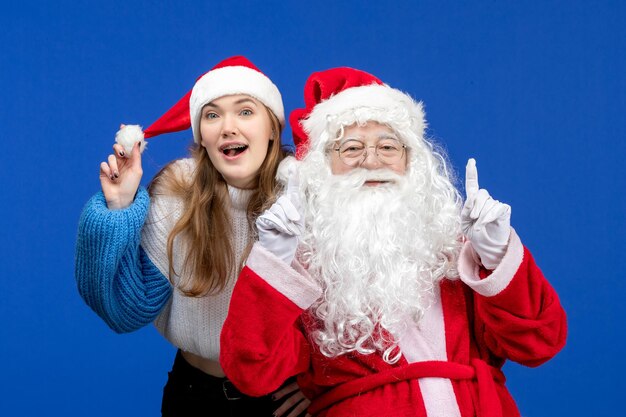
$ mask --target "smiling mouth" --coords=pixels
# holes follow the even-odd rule
[[[248,149],[248,146],[243,144],[229,144],[231,145],[226,145],[220,148],[220,150],[225,156],[230,157],[234,157],[239,155],[244,152]]]

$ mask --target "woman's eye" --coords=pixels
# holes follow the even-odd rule
[[[252,110],[248,109],[244,109],[239,113],[243,116],[248,116],[253,114]]]
[[[218,118],[218,115],[214,112],[207,112],[204,117],[207,119],[214,119]]]

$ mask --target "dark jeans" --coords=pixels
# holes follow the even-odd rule
[[[281,405],[282,401],[273,401],[270,395],[258,398],[246,396],[238,391],[227,378],[221,378],[209,375],[190,365],[178,350],[172,369],[168,374],[168,380],[164,388],[161,411],[163,417],[210,417],[214,416],[225,417],[271,417],[276,409]]]

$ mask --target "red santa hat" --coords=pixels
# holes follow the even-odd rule
[[[204,105],[223,96],[241,94],[248,95],[258,100],[270,109],[284,127],[285,121],[283,104],[281,95],[276,85],[251,62],[243,56],[235,56],[223,60],[205,74],[198,78],[192,90],[188,92],[171,108],[150,126],[143,131],[143,137],[148,138],[162,134],[185,130],[191,127],[193,132],[194,140],[198,144],[201,140],[199,126],[201,111]],[[129,143],[132,149],[133,142],[144,139],[136,137],[138,129],[136,127],[126,126],[119,131],[115,139],[126,147]]]
[[[305,108],[293,110],[290,118],[297,159],[301,159],[311,150],[323,151],[330,141],[333,141],[341,128],[355,123],[362,124],[372,120],[387,125],[399,134],[409,147],[422,140],[426,123],[422,103],[414,100],[408,95],[383,83],[380,79],[366,72],[347,67],[341,67],[314,73],[310,76],[305,85],[304,92]]]

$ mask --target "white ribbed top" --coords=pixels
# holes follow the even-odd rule
[[[227,314],[236,276],[231,276],[224,290],[217,294],[200,297],[187,297],[175,287],[180,280],[180,276],[173,276],[174,285],[172,297],[155,322],[156,327],[165,338],[178,348],[212,360],[219,360],[221,330]],[[182,213],[183,201],[176,197],[159,195],[152,198],[146,222],[142,231],[142,246],[155,266],[167,277],[169,272],[169,266],[167,256],[167,237]],[[246,209],[253,190],[243,190],[228,186],[232,204],[231,213],[231,222],[233,233],[233,246],[237,263],[241,259],[251,236],[246,215]],[[186,243],[177,237],[174,243],[174,271],[181,273],[186,252]],[[176,161],[173,168],[186,177],[192,177],[196,162],[190,158]]]

